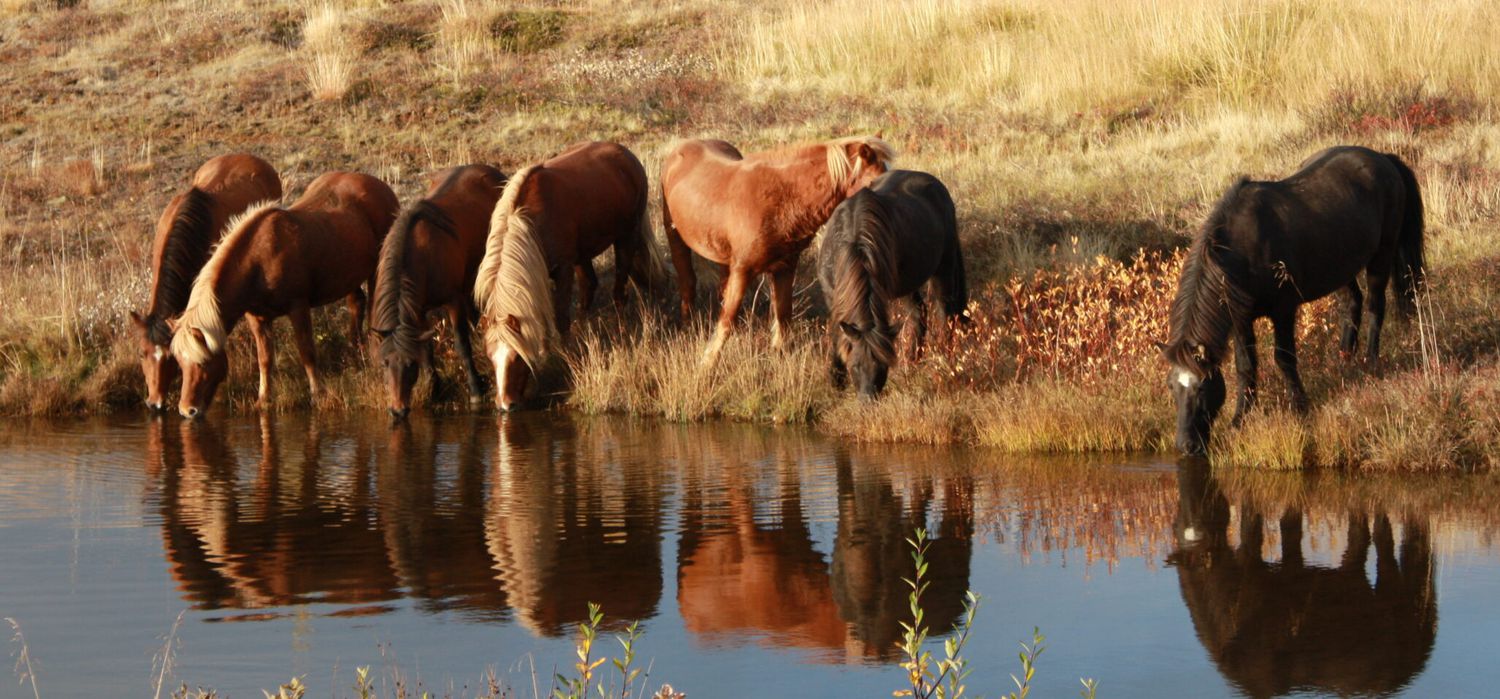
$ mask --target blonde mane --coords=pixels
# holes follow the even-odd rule
[[[524,210],[515,206],[521,187],[539,166],[531,166],[512,176],[493,212],[485,252],[476,277],[474,297],[482,317],[487,319],[486,340],[488,347],[500,342],[510,347],[532,368],[559,343],[546,259]],[[513,317],[516,321],[514,328],[507,320]]]
[[[227,333],[214,288],[230,249],[261,215],[275,208],[279,202],[272,200],[265,200],[255,204],[230,220],[226,226],[228,232],[213,250],[208,261],[194,280],[187,304],[178,320],[171,343],[171,349],[179,361],[202,365],[224,349]],[[201,340],[190,331],[197,329],[203,335]]]
[[[847,145],[858,143],[869,146],[875,153],[878,161],[884,164],[890,163],[896,156],[895,149],[879,137],[869,136],[857,136],[832,140],[825,143],[825,147],[829,177],[836,186],[844,186],[864,167],[860,158],[851,159],[848,154]]]

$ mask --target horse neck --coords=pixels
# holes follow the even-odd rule
[[[1222,364],[1236,314],[1243,312],[1239,298],[1230,288],[1232,282],[1210,253],[1211,240],[1206,236],[1191,247],[1182,275],[1177,295],[1172,304],[1170,316],[1171,336],[1168,343],[1170,359],[1179,364],[1198,367],[1204,371]]]
[[[842,188],[835,184],[829,175],[825,152],[822,148],[813,148],[798,156],[795,162],[783,167],[782,178],[791,184],[790,190],[792,194],[783,204],[791,216],[789,233],[796,238],[811,238],[829,218],[834,210],[845,198]]]

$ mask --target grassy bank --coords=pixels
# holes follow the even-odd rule
[[[898,165],[937,173],[956,197],[978,322],[894,374],[889,399],[867,407],[832,392],[824,378],[818,291],[799,294],[800,337],[784,355],[767,352],[764,299],[714,374],[697,370],[703,320],[605,311],[581,327],[567,353],[574,407],[691,420],[713,417],[816,424],[860,440],[979,443],[1014,451],[1161,449],[1170,438],[1171,408],[1151,341],[1162,338],[1179,250],[1235,175],[1282,176],[1319,147],[1352,142],[1399,154],[1419,172],[1427,205],[1432,288],[1421,321],[1389,322],[1379,371],[1345,364],[1333,349],[1338,310],[1324,301],[1303,314],[1304,374],[1317,409],[1306,422],[1286,415],[1275,371],[1265,367],[1265,410],[1237,433],[1220,430],[1222,460],[1279,467],[1310,462],[1376,468],[1473,468],[1497,463],[1495,355],[1500,348],[1500,244],[1490,232],[1500,217],[1500,60],[1485,48],[1500,40],[1500,9],[1481,3],[1323,2],[932,2],[722,3],[699,0],[632,4],[461,1],[216,4],[187,1],[18,2],[0,3],[0,50],[13,75],[0,89],[0,413],[59,414],[134,408],[142,394],[126,312],[145,304],[152,225],[161,208],[202,160],[228,150],[252,150],[276,165],[294,196],[319,172],[342,167],[380,175],[408,202],[425,188],[423,172],[483,159],[511,171],[586,137],[620,140],[640,155],[650,171],[673,139],[712,135],[752,150],[797,140],[879,131],[901,151]],[[341,310],[317,313],[322,365],[331,377],[323,409],[381,405],[379,381],[344,333]],[[225,404],[247,410],[254,383],[250,341],[236,333]],[[308,400],[282,326],[278,406],[296,408]],[[813,280],[805,259],[799,289]]]

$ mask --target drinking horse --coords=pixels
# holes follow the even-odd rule
[[[851,374],[860,398],[873,399],[883,390],[890,365],[894,362],[894,334],[890,323],[888,305],[905,297],[912,303],[906,322],[913,326],[912,355],[917,355],[927,332],[922,286],[927,285],[946,318],[960,317],[968,303],[964,266],[958,236],[954,204],[945,185],[928,173],[898,170],[877,177],[867,188],[857,192],[834,209],[818,251],[818,279],[831,308],[827,331],[830,354],[830,376],[836,388],[843,389]]]
[[[426,363],[436,383],[438,373],[433,359],[431,315],[441,310],[451,323],[467,379],[471,404],[482,400],[482,390],[471,347],[471,327],[477,316],[472,303],[473,284],[484,252],[489,219],[507,179],[501,171],[486,165],[471,165],[447,169],[436,178],[426,197],[401,214],[382,246],[373,298],[372,331],[379,336],[379,353],[385,374],[391,415],[402,419],[410,411],[411,393],[422,363]]]
[[[241,317],[247,318],[257,346],[260,383],[258,397],[261,406],[269,405],[273,354],[270,323],[284,315],[290,318],[299,355],[313,395],[319,394],[310,310],[346,296],[351,313],[350,342],[361,342],[366,298],[359,285],[367,281],[372,288],[380,246],[400,206],[388,185],[367,174],[334,171],[316,178],[298,201],[285,208],[268,205],[251,209],[235,222],[195,280],[187,306],[175,325],[172,348],[183,367],[183,388],[178,410],[184,417],[196,418],[205,412],[228,369],[226,340]]]
[[[674,145],[663,162],[660,175],[663,209],[663,225],[672,253],[684,320],[690,315],[697,282],[691,259],[692,252],[729,269],[721,289],[722,307],[714,336],[702,355],[705,364],[713,363],[732,329],[749,281],[763,273],[771,275],[774,319],[772,346],[781,348],[790,318],[795,268],[799,256],[839,203],[886,171],[895,151],[877,137],[850,137],[743,156],[734,146],[719,140],[691,140]]]
[[[1239,393],[1234,421],[1238,423],[1252,407],[1256,397],[1257,364],[1253,321],[1269,315],[1274,328],[1275,361],[1287,380],[1294,409],[1305,413],[1309,404],[1296,366],[1295,323],[1298,306],[1342,289],[1348,289],[1347,320],[1340,347],[1347,355],[1355,351],[1364,300],[1369,302],[1370,325],[1365,355],[1371,365],[1377,361],[1388,284],[1394,275],[1398,308],[1410,308],[1424,280],[1423,245],[1423,204],[1415,175],[1397,156],[1350,145],[1323,150],[1305,161],[1296,173],[1280,181],[1239,180],[1222,197],[1189,250],[1170,312],[1170,341],[1160,346],[1170,367],[1169,382],[1177,407],[1176,445],[1193,456],[1206,452],[1212,424],[1226,399],[1226,387],[1220,368],[1232,334],[1235,341]],[[1363,269],[1367,287],[1362,294],[1357,277]]]
[[[209,257],[212,245],[218,241],[228,221],[257,202],[278,199],[282,196],[282,183],[274,168],[256,156],[237,153],[218,156],[206,161],[194,174],[189,189],[174,197],[159,218],[153,245],[152,284],[149,304],[144,314],[131,310],[130,316],[139,333],[140,359],[147,391],[146,406],[157,411],[166,409],[165,395],[180,373],[179,365],[170,348],[172,332],[167,322],[181,313],[187,303],[193,281]]]
[[[486,250],[475,281],[474,298],[486,323],[485,346],[496,370],[497,407],[514,410],[526,395],[541,361],[557,349],[570,324],[575,277],[583,284],[581,310],[588,308],[596,283],[591,260],[613,245],[616,263],[614,294],[616,303],[623,301],[627,279],[649,289],[661,286],[666,274],[649,232],[646,174],[639,160],[622,145],[604,142],[579,143],[553,158],[515,173],[507,183],[491,219]]]

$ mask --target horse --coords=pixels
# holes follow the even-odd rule
[[[188,190],[175,196],[163,211],[158,221],[153,245],[152,284],[149,304],[144,314],[131,310],[129,316],[139,332],[140,360],[147,391],[146,405],[153,411],[163,411],[166,407],[164,395],[181,373],[177,361],[170,349],[172,333],[167,321],[181,313],[187,302],[193,280],[208,258],[212,245],[217,242],[228,220],[261,200],[279,200],[283,193],[280,178],[272,166],[254,155],[237,153],[218,156],[206,161],[194,174]]]
[[[1423,204],[1415,174],[1399,157],[1353,146],[1338,146],[1314,154],[1290,177],[1277,181],[1237,180],[1217,204],[1189,249],[1170,311],[1170,338],[1159,347],[1170,366],[1169,383],[1177,407],[1176,446],[1187,455],[1205,454],[1212,424],[1226,399],[1225,380],[1219,368],[1233,334],[1239,390],[1234,424],[1238,424],[1254,405],[1257,379],[1254,320],[1269,315],[1274,328],[1275,362],[1287,380],[1294,410],[1305,415],[1309,403],[1298,372],[1294,330],[1298,306],[1343,289],[1348,289],[1347,321],[1339,346],[1349,356],[1356,350],[1363,300],[1368,297],[1371,321],[1365,354],[1368,364],[1376,365],[1388,284],[1394,275],[1397,309],[1408,313],[1425,281],[1423,254]],[[1364,270],[1367,294],[1361,292],[1357,277]]]
[[[831,309],[827,327],[832,385],[842,391],[851,373],[860,398],[875,399],[883,389],[890,365],[894,362],[894,339],[887,308],[891,301],[909,297],[913,308],[906,321],[913,326],[912,356],[919,352],[927,331],[922,286],[927,285],[939,301],[945,318],[961,318],[968,302],[964,264],[957,231],[955,207],[947,188],[936,177],[923,172],[896,170],[880,176],[840,204],[832,214],[818,252],[818,280]]]
[[[660,171],[663,225],[675,268],[683,318],[690,316],[697,282],[692,266],[692,253],[729,268],[721,287],[722,307],[714,336],[702,355],[705,366],[713,363],[732,329],[749,281],[762,274],[771,274],[774,321],[771,346],[781,348],[790,318],[796,261],[838,204],[886,171],[896,152],[879,137],[859,136],[791,147],[743,156],[734,146],[720,140],[689,140],[674,145],[664,159]]]
[[[442,309],[453,327],[467,379],[471,404],[482,400],[483,392],[471,349],[471,323],[477,318],[471,302],[475,277],[484,254],[489,217],[507,180],[502,171],[486,165],[470,165],[445,170],[436,177],[426,197],[400,215],[382,246],[373,297],[372,331],[379,337],[379,351],[390,400],[389,411],[394,418],[404,418],[409,413],[411,392],[423,360],[436,377],[428,315]]]
[[[259,377],[258,403],[269,406],[273,352],[270,323],[284,314],[290,318],[299,355],[313,395],[319,394],[310,310],[346,296],[352,315],[350,340],[360,344],[367,296],[359,288],[363,281],[373,288],[379,249],[400,207],[390,187],[375,177],[354,172],[331,172],[314,179],[300,199],[285,209],[268,204],[248,210],[237,219],[196,278],[184,313],[175,321],[172,348],[182,365],[183,386],[178,413],[191,420],[205,413],[228,370],[226,340],[241,317],[247,318],[257,346]]]
[[[485,346],[496,370],[497,406],[506,411],[518,408],[541,361],[557,349],[570,324],[575,280],[582,286],[580,311],[589,309],[597,282],[591,260],[613,245],[616,263],[614,298],[617,305],[623,301],[627,279],[649,290],[663,285],[666,271],[650,235],[645,169],[635,155],[619,144],[606,142],[578,143],[545,162],[525,168],[511,177],[492,214],[485,252],[474,286],[474,298],[486,323]]]

